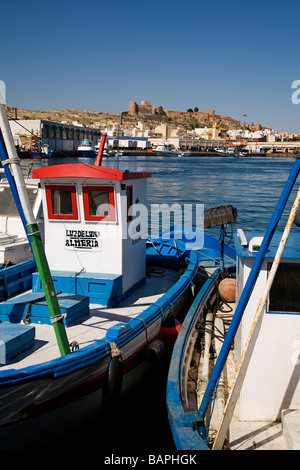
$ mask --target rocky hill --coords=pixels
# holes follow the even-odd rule
[[[37,119],[48,120],[57,122],[66,121],[68,122],[77,121],[86,126],[95,125],[100,122],[106,122],[111,120],[116,121],[120,120],[120,114],[106,113],[102,112],[78,110],[74,109],[52,110],[47,111],[27,110],[6,106],[7,113],[10,118],[27,119]]]
[[[214,111],[202,112],[191,112],[169,111],[165,110],[160,114],[154,114],[150,115],[141,113],[135,116],[125,112],[119,114],[94,111],[89,111],[74,109],[51,110],[47,111],[28,110],[16,108],[10,106],[6,106],[8,116],[13,119],[17,118],[22,119],[40,119],[60,122],[64,121],[68,122],[77,121],[87,127],[98,127],[100,123],[106,123],[111,122],[127,124],[134,124],[140,121],[153,128],[162,123],[166,123],[171,127],[182,127],[189,130],[198,127],[210,127],[215,124],[226,129],[242,128],[245,124],[240,121],[225,116],[217,115]],[[245,125],[250,128],[257,128],[261,125]]]

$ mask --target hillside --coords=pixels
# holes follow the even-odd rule
[[[31,110],[27,110],[6,106],[7,113],[10,118],[14,118],[16,112],[18,119],[37,119],[48,120],[57,122],[66,121],[70,122],[77,121],[86,126],[94,125],[99,122],[105,122],[110,120],[117,121],[121,118],[119,114],[108,113],[92,111],[87,111],[72,109],[55,110],[43,111]]]
[[[141,113],[137,115],[131,115],[127,111],[119,114],[94,111],[89,111],[74,109],[51,110],[45,111],[18,109],[10,106],[6,106],[8,116],[11,118],[28,119],[40,119],[60,122],[65,121],[70,122],[77,121],[86,126],[98,127],[100,123],[108,123],[110,122],[121,123],[121,117],[123,124],[134,124],[140,121],[152,128],[160,124],[164,123],[171,127],[182,127],[189,130],[198,127],[211,127],[214,123],[225,129],[242,128],[245,124],[229,117],[218,115],[213,111],[203,112],[184,112],[163,110],[162,114],[147,114]],[[261,127],[252,125],[246,124],[247,127],[252,128]]]

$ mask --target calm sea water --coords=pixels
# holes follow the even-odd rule
[[[293,158],[268,158],[190,157],[173,158],[165,157],[122,157],[104,158],[103,166],[119,169],[151,172],[153,177],[148,180],[148,204],[199,203],[204,204],[205,209],[222,205],[232,204],[238,211],[238,221],[234,228],[257,230],[265,230],[267,227],[294,162]],[[118,455],[136,455],[154,452],[176,452],[168,425],[165,401],[165,391],[168,363],[167,358],[139,384],[135,392],[126,399],[114,415],[108,415],[105,419],[96,417],[85,430],[78,429],[63,438],[72,445],[98,449],[101,455],[110,455],[110,451]],[[48,161],[22,161],[22,165],[26,168],[33,164],[33,168],[50,164],[69,163],[74,161],[70,158]],[[283,230],[297,190],[296,184],[279,225],[277,229]],[[81,159],[81,162],[93,164],[95,160]],[[220,229],[214,229],[210,233],[218,235]]]
[[[151,172],[152,177],[148,179],[148,203],[150,211],[151,204],[204,204],[204,209],[231,204],[238,209],[238,219],[234,228],[242,228],[246,230],[266,230],[283,188],[294,163],[294,158],[277,158],[191,157],[153,157],[149,156],[131,157],[122,156],[103,159],[103,166],[124,170],[141,171]],[[283,230],[297,190],[296,184],[277,229]],[[57,164],[75,161],[71,158],[36,161],[32,162],[34,168],[42,165]],[[82,163],[94,164],[94,159],[76,159]],[[219,235],[219,229],[211,229],[209,233]],[[24,166],[28,166],[27,160]],[[297,230],[294,226],[292,230]]]

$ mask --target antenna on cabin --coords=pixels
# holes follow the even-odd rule
[[[95,166],[101,166],[102,159],[104,148],[106,138],[106,134],[102,134],[101,140],[98,152],[95,163]]]

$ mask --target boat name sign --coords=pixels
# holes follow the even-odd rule
[[[71,230],[67,229],[65,235],[65,249],[68,250],[80,249],[85,250],[101,251],[101,246],[100,233],[99,231],[85,230]]]

